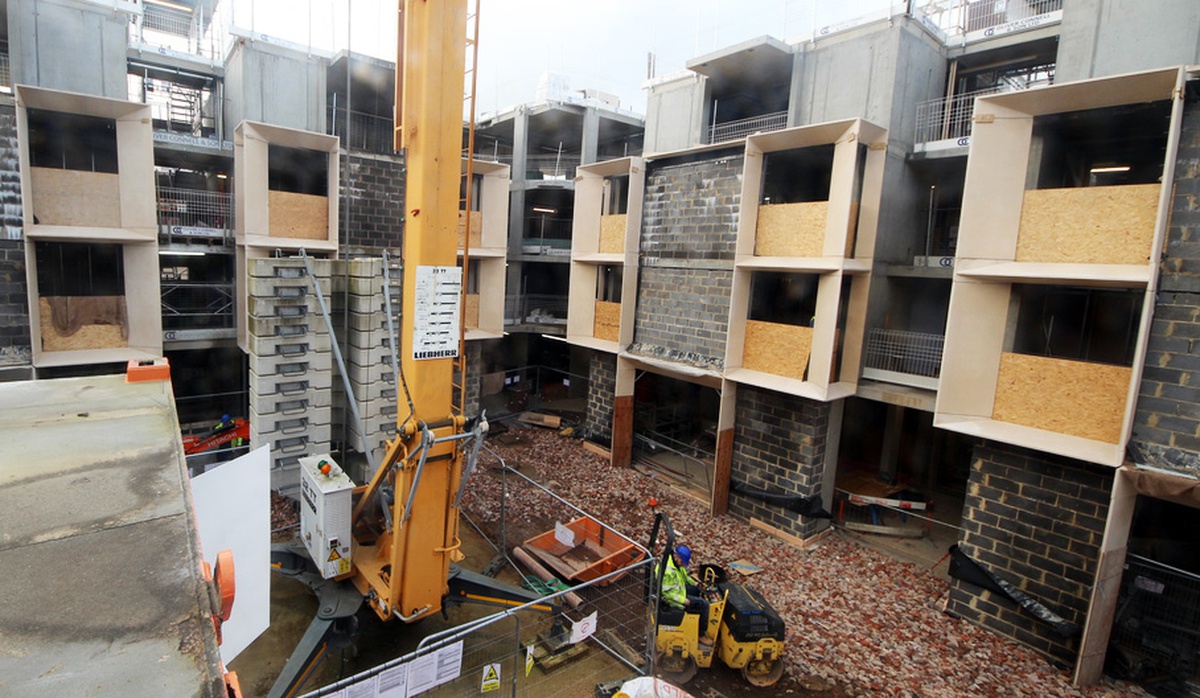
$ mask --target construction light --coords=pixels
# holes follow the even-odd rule
[[[184,250],[159,250],[158,254],[161,256],[205,256],[206,252],[202,251]]]
[[[557,213],[556,209],[552,208],[535,206],[530,209],[534,212],[552,214]]]
[[[1118,166],[1104,166],[1091,168],[1089,173],[1094,174],[1129,172],[1132,166],[1124,165]]]

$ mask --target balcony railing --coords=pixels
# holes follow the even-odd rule
[[[0,88],[9,88],[5,91],[10,91],[12,82],[11,84],[10,62],[7,42],[0,42]]]
[[[341,145],[347,149],[386,154],[395,153],[393,137],[394,131],[392,118],[356,111],[347,112],[346,108],[329,106],[327,112],[328,134],[340,137]]]
[[[965,40],[988,38],[995,35],[1032,28],[1060,20],[1064,0],[1027,0],[1020,2],[1001,0],[930,0],[912,14],[943,33],[946,40],[956,39]]]
[[[141,15],[137,15],[129,27],[129,41],[132,46],[149,45],[176,52],[218,60],[222,59],[222,49],[225,42],[225,32],[217,28],[212,15],[205,15],[202,7],[193,11],[151,3],[144,3]]]
[[[922,143],[952,139],[959,140],[963,146],[968,144],[964,139],[969,138],[971,131],[974,103],[977,96],[999,93],[1001,88],[989,88],[982,90],[962,94],[949,98],[944,98],[922,102],[917,105],[915,143]]]
[[[937,389],[945,335],[875,328],[869,331],[864,360],[863,377],[876,380],[931,389]]]
[[[767,132],[787,128],[787,110],[778,112],[715,124],[710,127],[708,143],[718,143],[739,138],[759,132]]]
[[[161,186],[158,189],[158,221],[161,232],[173,235],[199,237],[223,237],[234,228],[232,197],[230,193]]]
[[[550,325],[561,326],[565,329],[567,318],[568,300],[566,295],[527,294],[506,296],[505,311],[505,325]]]

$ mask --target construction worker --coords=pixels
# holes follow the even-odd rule
[[[682,609],[687,613],[700,613],[701,636],[707,623],[709,604],[701,595],[698,586],[692,579],[686,569],[690,562],[691,556],[690,548],[685,545],[679,545],[673,551],[662,577],[661,600],[669,606]]]

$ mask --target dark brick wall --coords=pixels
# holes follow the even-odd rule
[[[720,370],[723,366],[740,197],[743,157],[738,153],[705,154],[704,159],[663,164],[648,172],[640,244],[640,269],[634,337],[630,352]]]
[[[482,370],[483,371],[482,349],[479,341],[465,342],[465,358],[466,378],[463,385],[465,390],[464,407],[464,415],[469,418],[476,416],[480,409]]]
[[[997,576],[1008,581],[1068,621],[1082,625],[1085,620],[1105,525],[1114,475],[1109,468],[993,442],[983,442],[975,447],[963,512],[961,550]],[[962,581],[952,580],[947,611],[1067,663],[1074,663],[1079,636],[1064,640],[1049,626],[1007,598]]]
[[[589,369],[589,386],[586,406],[585,421],[582,431],[586,438],[607,446],[612,442],[612,426],[614,411],[614,398],[616,387],[616,356],[605,352],[593,351],[590,356]]]
[[[737,394],[731,480],[762,490],[804,497],[819,493],[822,487],[831,404],[741,385]],[[756,518],[798,537],[808,538],[826,526],[822,520],[805,518],[785,509],[736,492],[730,492],[729,513],[742,518]]]
[[[18,239],[14,240],[0,238],[0,366],[28,365],[31,361],[31,346],[25,265],[24,242]]]
[[[11,105],[0,105],[0,238],[9,239],[18,239],[22,236],[23,220],[23,210],[20,186],[19,153],[15,107]]]
[[[1129,455],[1137,462],[1175,471],[1193,477],[1200,477],[1200,294],[1200,100],[1193,98],[1186,106],[1177,161],[1171,224],[1168,230],[1147,354],[1135,417]]]
[[[403,157],[362,153],[347,153],[344,149],[341,153],[341,173],[339,210],[341,246],[368,252],[401,245],[404,219],[404,179],[405,171]]]

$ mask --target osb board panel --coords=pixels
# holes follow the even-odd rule
[[[36,223],[43,225],[81,226],[112,228],[121,228],[120,186],[117,174],[33,167],[30,173],[33,192],[33,212]]]
[[[1015,261],[1028,262],[1110,264],[1147,264],[1153,240],[1160,185],[1151,184],[1034,190],[1026,191],[1022,208]]]
[[[272,190],[268,192],[270,229],[269,236],[274,237],[323,240],[329,239],[328,223],[329,205],[327,197]]]
[[[480,299],[479,294],[466,294],[465,319],[465,324],[467,329],[477,329],[479,325]]]
[[[759,205],[755,242],[755,256],[806,257],[822,257],[823,253],[828,205],[826,201],[798,203]]]
[[[1003,353],[1001,359],[992,419],[1000,421],[1113,444],[1118,443],[1122,429],[1126,401],[1131,379],[1131,368],[1011,353]]]
[[[742,364],[744,368],[802,380],[808,366],[813,334],[812,328],[791,325],[748,320],[746,325],[744,350]]]
[[[123,331],[121,325],[111,324],[84,324],[69,336],[60,335],[55,329],[50,302],[47,297],[38,297],[42,351],[64,351],[121,348],[128,347],[128,340],[122,337]]]
[[[860,210],[860,206],[859,202],[852,202],[851,206],[850,215],[846,237],[846,242],[844,252],[844,256],[850,258],[855,257],[855,248]],[[864,257],[874,251],[864,251]]]
[[[621,309],[621,304],[612,302],[596,301],[594,313],[594,338],[615,342],[619,341],[619,336]]]
[[[623,253],[627,219],[626,213],[601,216],[600,236],[598,252],[603,253]]]
[[[472,248],[482,247],[482,229],[483,221],[482,212],[478,211],[470,211],[470,227],[471,231],[470,244]],[[457,244],[459,248],[463,248],[465,240],[465,230],[467,219],[464,211],[458,211],[457,234]]]

